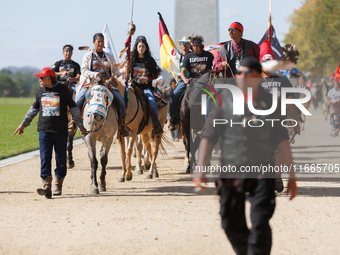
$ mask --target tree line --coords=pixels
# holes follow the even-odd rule
[[[340,60],[340,0],[306,0],[300,9],[295,10],[293,14],[289,17],[290,27],[289,31],[284,40],[285,43],[295,44],[300,53],[297,68],[302,71],[310,71],[312,77],[326,77],[332,75],[338,67]]]
[[[41,87],[37,78],[34,74],[40,71],[32,68],[24,68],[20,69],[16,68],[5,68],[0,70],[0,90],[1,96],[6,97],[26,97],[35,96],[36,92]]]

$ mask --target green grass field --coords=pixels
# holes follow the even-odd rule
[[[14,135],[15,130],[21,123],[26,113],[34,101],[34,98],[0,98],[0,126],[2,129],[0,132],[0,159],[3,159],[12,156],[38,149],[39,147],[38,135],[36,123],[38,119],[38,116],[36,116],[29,127],[25,128],[24,133],[21,137],[18,135]],[[82,136],[77,133],[76,138]]]

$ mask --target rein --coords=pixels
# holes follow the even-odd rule
[[[127,125],[131,123],[136,117],[139,111],[139,106],[140,100],[137,96],[136,94],[135,94],[137,101],[137,109],[133,118],[127,123],[125,124]]]
[[[86,135],[90,133],[93,133],[101,129],[106,120],[106,117],[104,120],[98,128],[94,130],[87,131],[86,134]]]

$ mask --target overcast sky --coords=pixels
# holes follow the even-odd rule
[[[0,0],[1,5],[0,12],[0,69],[9,66],[32,66],[40,69],[46,66],[52,66],[54,62],[63,58],[62,53],[62,45],[71,44],[75,47],[73,59],[80,64],[85,52],[76,49],[80,46],[93,46],[92,39],[94,34],[103,30],[105,23],[108,24],[117,53],[122,49],[127,38],[127,25],[131,18],[131,10],[132,0],[83,0],[79,1],[71,0],[45,1],[39,0]],[[227,29],[231,22],[238,21],[244,25],[244,38],[257,42],[261,39],[267,27],[268,21],[268,10],[269,0],[219,0],[219,38],[221,42],[229,39]],[[154,57],[159,60],[158,16],[157,11],[161,13],[172,37],[174,36],[175,20],[175,0],[135,0],[133,21],[138,29],[133,37],[133,43],[137,35],[145,35],[148,40]],[[282,42],[284,36],[289,30],[288,17],[302,5],[303,0],[272,0],[272,10],[273,24],[277,32],[278,39]],[[179,38],[172,38],[175,42]]]

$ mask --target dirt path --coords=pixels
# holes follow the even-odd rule
[[[120,174],[120,163],[118,144],[114,144],[110,152],[107,176],[107,192],[94,196],[90,196],[90,166],[87,154],[87,149],[84,144],[76,146],[74,151],[76,167],[68,171],[63,190],[63,196],[48,200],[36,194],[36,190],[41,184],[39,176],[39,157],[0,168],[0,254],[221,254],[233,254],[232,249],[220,225],[218,197],[214,195],[214,184],[209,182],[206,194],[194,194],[191,178],[183,174],[184,149],[181,142],[175,142],[175,149],[168,149],[168,156],[159,158],[160,179],[146,180],[144,175],[134,176],[132,182],[118,183],[117,179]],[[277,195],[277,206],[271,222],[273,233],[273,241],[272,254],[340,254],[339,242],[340,236],[340,219],[338,209],[340,205],[340,179],[328,174],[327,179],[299,177],[299,196],[290,203],[283,193]],[[339,163],[340,149],[340,137],[334,138],[329,136],[329,124],[322,119],[321,113],[313,112],[313,116],[307,120],[306,130],[293,146],[295,163],[323,163],[332,164]]]

